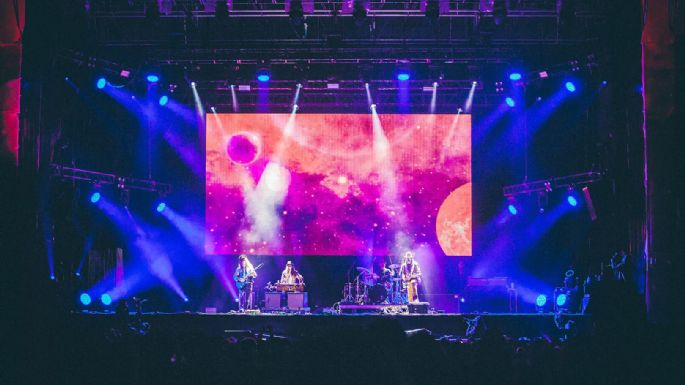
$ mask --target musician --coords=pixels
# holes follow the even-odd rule
[[[404,256],[402,265],[400,271],[400,276],[407,289],[408,299],[408,303],[419,302],[418,293],[418,285],[421,280],[421,271],[418,263],[414,259],[414,255],[411,251],[407,251]]]
[[[256,271],[251,263],[245,254],[239,255],[239,263],[234,274],[234,279],[239,292],[239,309],[242,311],[252,308],[252,299],[253,281],[257,276]]]
[[[628,281],[626,275],[627,272],[632,273],[629,269],[630,260],[628,255],[625,251],[621,250],[613,255],[610,260],[610,265],[613,272],[614,279],[615,281],[626,282]]]
[[[383,281],[387,278],[391,278],[393,275],[393,271],[389,267],[389,265],[385,257],[375,257],[372,263],[371,272],[376,280],[380,280]]]
[[[292,261],[287,261],[286,266],[281,275],[280,284],[299,284],[303,283],[303,278],[301,274],[294,268]]]

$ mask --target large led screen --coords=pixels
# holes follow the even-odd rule
[[[407,249],[425,248],[436,255],[468,256],[472,254],[471,133],[471,115],[415,114],[208,114],[206,118],[206,226],[205,249],[207,254],[308,255],[397,255]]]

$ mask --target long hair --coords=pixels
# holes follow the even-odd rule
[[[250,270],[254,270],[254,268],[252,264],[248,258],[247,255],[243,254],[242,253],[239,257],[239,261],[243,261],[244,260],[246,264],[245,269],[246,271]]]

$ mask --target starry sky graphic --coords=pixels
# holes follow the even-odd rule
[[[216,119],[206,119],[206,226],[205,251],[209,254],[308,255],[388,255],[393,252],[398,231],[404,233],[417,245],[429,246],[438,255],[471,255],[471,115],[379,114],[383,131],[389,142],[389,157],[392,170],[384,169],[388,163],[379,164],[374,153],[372,116],[368,114],[298,114],[291,118],[290,114],[218,114]],[[268,237],[247,239],[246,235],[254,225],[254,219],[246,211],[246,194],[254,190],[270,161],[287,170],[286,188],[282,192],[282,199],[266,208],[277,220],[276,231]],[[383,191],[390,188],[384,176],[393,172],[396,188],[395,199],[388,200]],[[289,136],[284,135],[290,117],[291,130]]]

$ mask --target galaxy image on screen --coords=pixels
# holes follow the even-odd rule
[[[294,114],[213,114],[206,119],[206,222],[205,253],[215,255],[230,255],[243,253],[266,255],[397,255],[408,249],[426,251],[435,255],[468,256],[472,254],[471,148],[471,116],[458,114]]]

